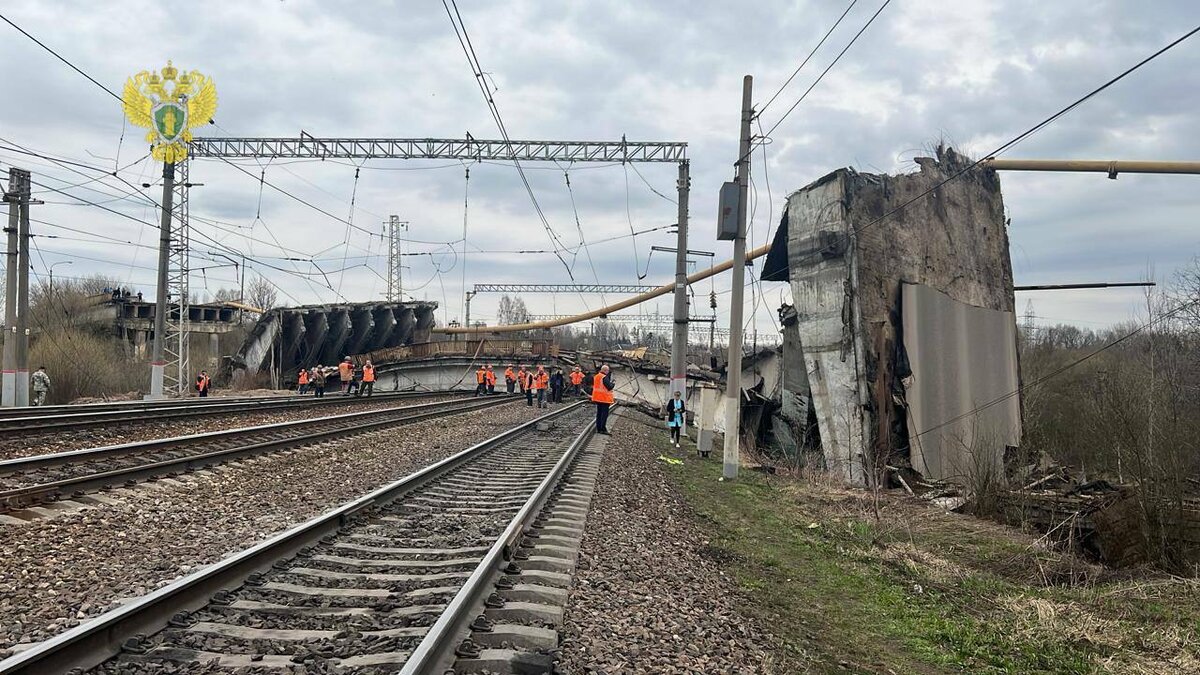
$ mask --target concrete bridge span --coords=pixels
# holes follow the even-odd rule
[[[279,374],[282,383],[294,382],[296,371],[319,364],[334,365],[348,355],[365,353],[428,341],[437,304],[433,302],[364,302],[277,308],[263,314],[233,359],[233,369],[251,375],[264,371]]]

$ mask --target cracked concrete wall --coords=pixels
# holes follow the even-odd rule
[[[850,484],[866,484],[874,461],[908,449],[902,412],[892,411],[892,396],[906,364],[896,358],[902,339],[900,300],[902,283],[923,284],[967,305],[1008,312],[1013,310],[1012,272],[999,180],[994,171],[974,168],[940,186],[971,164],[969,159],[941,147],[936,158],[919,158],[920,172],[896,176],[865,174],[848,169],[835,171],[789,196],[787,207],[787,271],[798,316],[798,331],[818,422],[825,467]]]

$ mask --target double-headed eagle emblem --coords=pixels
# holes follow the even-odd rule
[[[122,96],[124,111],[131,124],[149,129],[145,139],[152,144],[152,157],[165,163],[173,164],[187,158],[187,142],[192,140],[191,130],[211,122],[217,106],[217,95],[214,82],[197,71],[179,73],[169,60],[167,66],[161,70],[161,74],[150,71],[142,71],[127,80]]]

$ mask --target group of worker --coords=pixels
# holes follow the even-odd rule
[[[301,395],[312,393],[314,397],[323,397],[332,380],[338,384],[338,390],[345,396],[372,396],[376,377],[375,368],[369,359],[360,366],[356,366],[348,355],[335,367],[318,365],[308,369],[300,368],[297,377],[297,393]]]
[[[514,394],[519,392],[525,396],[527,406],[543,408],[550,404],[563,402],[564,397],[579,398],[585,394],[584,387],[585,375],[581,367],[575,365],[568,374],[560,367],[550,373],[544,365],[528,368],[524,365],[514,366],[510,364],[503,372],[507,394]],[[596,404],[596,433],[608,434],[607,426],[608,412],[614,401],[614,384],[608,366],[602,366],[592,378],[590,395],[592,402]],[[491,364],[484,364],[476,370],[476,396],[495,394],[497,376]]]
[[[582,386],[584,375],[581,368],[576,365],[568,375],[561,367],[550,373],[545,366],[539,365],[534,369],[521,365],[517,367],[509,364],[504,371],[505,384],[507,393],[512,394],[519,392],[525,396],[527,404],[532,407],[536,400],[538,408],[543,408],[550,403],[562,403],[564,396],[577,397],[582,395]],[[498,377],[490,363],[477,368],[475,396],[494,394]]]

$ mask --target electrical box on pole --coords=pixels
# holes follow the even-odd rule
[[[738,235],[738,221],[740,194],[740,185],[737,181],[724,182],[720,190],[717,235],[717,240],[735,240]]]

